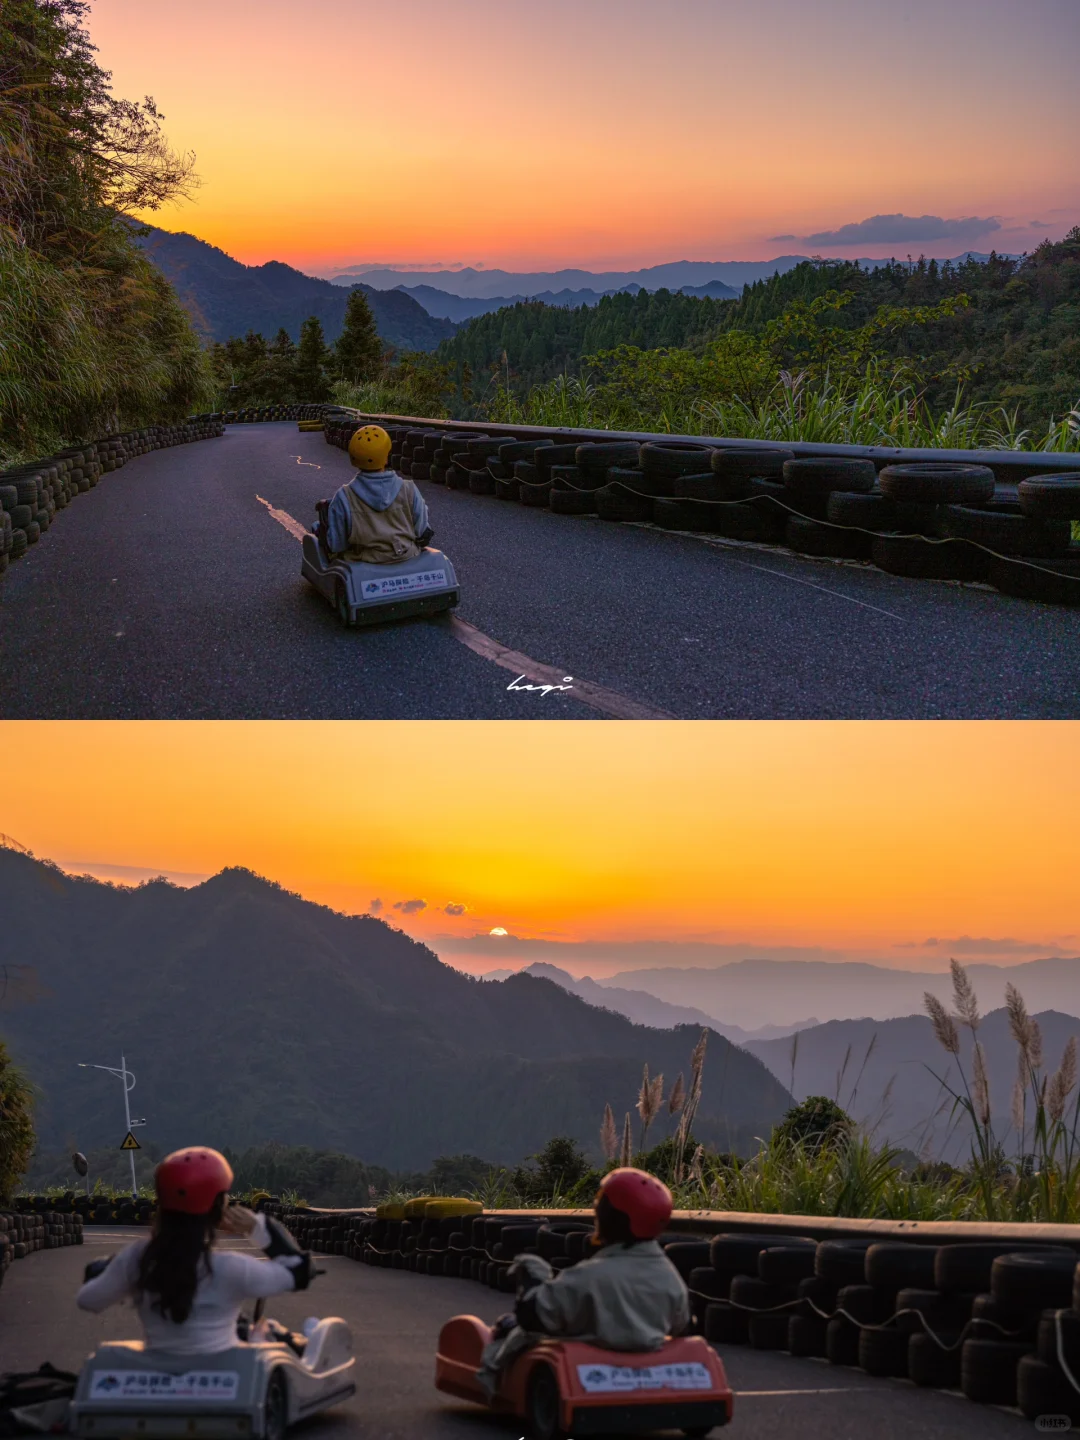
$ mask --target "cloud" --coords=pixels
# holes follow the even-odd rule
[[[459,916],[466,912],[467,907],[463,904],[451,902],[447,904],[444,908],[445,913],[452,916]]]
[[[383,908],[383,901],[379,898],[375,898],[370,903],[369,909],[371,914],[378,914]]]
[[[781,234],[768,237],[769,240],[775,242],[789,242],[796,241],[799,237],[793,234]]]
[[[1052,956],[1066,953],[1058,943],[1039,941],[1026,941],[1011,937],[975,937],[964,935],[953,937],[930,937],[921,942],[899,942],[895,947],[901,949],[934,949],[969,955],[1018,955],[1033,954],[1041,956]]]
[[[406,901],[394,903],[393,908],[400,911],[404,914],[413,914],[424,910],[427,906],[427,902],[422,899],[411,899]]]
[[[995,232],[1001,228],[998,220],[992,217],[970,217],[947,219],[933,215],[911,216],[897,213],[870,217],[859,222],[848,223],[835,230],[819,232],[801,237],[771,237],[775,239],[798,238],[805,243],[820,246],[845,246],[888,244],[942,240],[967,241]]]
[[[1028,223],[1030,228],[1039,229],[1049,229],[1053,228],[1051,224],[1047,222],[1043,222],[1039,220],[1030,220]]]

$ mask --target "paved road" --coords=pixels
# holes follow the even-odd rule
[[[298,542],[258,498],[302,521],[349,473],[346,455],[287,423],[232,427],[225,436],[139,457],[64,512],[42,543],[0,581],[0,716],[59,718],[593,718],[604,713],[569,693],[507,691],[514,676],[461,644],[447,618],[344,632],[327,605],[300,580]],[[656,711],[682,718],[1073,718],[1080,710],[1080,611],[1041,606],[972,587],[908,581],[876,571],[531,509],[424,484],[439,542],[454,559],[464,589],[459,615],[500,645]]]
[[[341,1314],[353,1328],[358,1360],[358,1395],[347,1405],[295,1432],[314,1440],[514,1440],[516,1428],[481,1411],[440,1395],[431,1384],[435,1344],[441,1322],[453,1313],[474,1313],[491,1322],[508,1300],[470,1282],[373,1269],[340,1257],[319,1257],[327,1272],[307,1295],[276,1299],[272,1313],[296,1328],[310,1311]],[[735,1433],[749,1440],[823,1440],[1017,1440],[1033,1430],[1018,1414],[972,1404],[959,1395],[918,1390],[906,1382],[875,1380],[858,1371],[732,1346],[722,1355],[736,1395]],[[97,1340],[135,1337],[138,1331],[126,1306],[96,1317],[76,1311],[72,1299],[86,1261],[113,1251],[140,1232],[87,1228],[87,1245],[37,1253],[10,1268],[0,1294],[0,1353],[3,1369],[35,1368],[46,1358],[62,1368],[76,1369]]]

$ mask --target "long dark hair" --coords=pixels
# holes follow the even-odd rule
[[[194,1215],[170,1210],[159,1210],[155,1221],[154,1232],[140,1259],[137,1283],[138,1293],[152,1296],[152,1306],[165,1317],[181,1325],[189,1317],[201,1272],[211,1273],[211,1248],[215,1229],[223,1214],[225,1196],[219,1194],[210,1213]]]
[[[621,1243],[626,1249],[640,1242],[633,1234],[630,1227],[630,1217],[624,1212],[616,1209],[603,1192],[598,1192],[595,1202],[595,1229],[590,1238],[592,1244],[599,1248]]]

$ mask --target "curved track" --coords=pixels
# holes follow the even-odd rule
[[[331,493],[350,474],[346,455],[288,422],[232,427],[224,437],[139,456],[64,513],[42,543],[0,581],[0,716],[11,718],[594,718],[621,713],[686,718],[1068,718],[1080,710],[1080,612],[1031,604],[976,587],[902,580],[865,567],[806,560],[778,552],[539,511],[424,484],[437,539],[455,561],[464,591],[459,613],[484,642],[470,649],[448,617],[347,633],[299,577],[299,545],[273,510],[308,524],[315,499]],[[577,681],[577,692],[509,689],[516,676],[488,657],[501,648]]]
[[[358,1395],[344,1407],[291,1432],[302,1440],[513,1440],[520,1433],[513,1425],[436,1392],[432,1383],[435,1345],[441,1322],[453,1313],[472,1312],[491,1322],[508,1300],[473,1283],[370,1268],[341,1257],[319,1256],[326,1270],[307,1295],[279,1297],[271,1313],[296,1328],[310,1311],[341,1314],[351,1325],[356,1342]],[[972,1404],[958,1395],[918,1390],[906,1382],[875,1380],[859,1371],[833,1368],[821,1362],[733,1347],[722,1354],[737,1398],[732,1434],[751,1440],[779,1437],[791,1440],[995,1440],[1017,1440],[1033,1428],[1017,1414]],[[87,1227],[85,1246],[41,1252],[11,1266],[0,1293],[0,1353],[3,1369],[35,1368],[46,1359],[62,1368],[77,1369],[93,1345],[103,1339],[133,1338],[138,1332],[131,1310],[124,1306],[96,1317],[76,1310],[73,1301],[86,1261],[114,1251],[142,1232]]]

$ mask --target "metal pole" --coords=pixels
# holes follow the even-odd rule
[[[131,1124],[129,1094],[135,1083],[135,1076],[126,1070],[126,1060],[122,1053],[121,1062],[121,1074],[124,1086],[125,1113],[126,1119],[126,1134],[132,1134]],[[137,1198],[137,1188],[134,1155],[134,1150],[129,1150],[129,1154],[133,1200]]]

